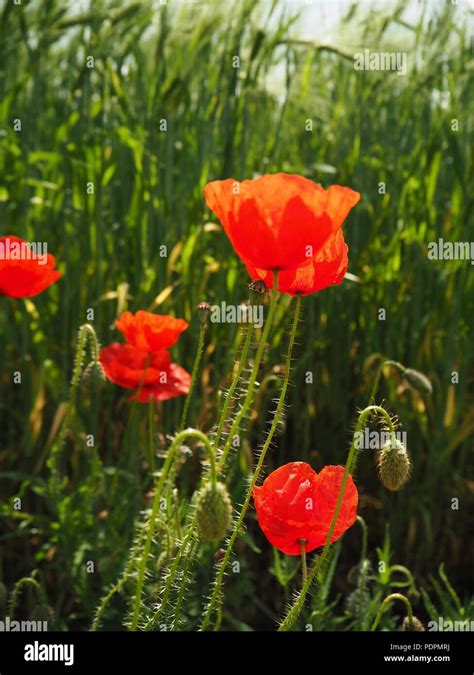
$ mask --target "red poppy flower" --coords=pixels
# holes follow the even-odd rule
[[[100,361],[109,380],[122,387],[137,390],[136,394],[132,397],[143,403],[147,402],[152,398],[158,401],[166,400],[189,392],[191,377],[185,370],[172,362],[168,351],[147,352],[128,344],[113,343],[100,351]]]
[[[130,312],[124,312],[116,322],[116,327],[122,332],[128,343],[147,352],[161,351],[170,347],[175,343],[181,333],[188,328],[188,323],[184,320],[165,315],[160,315],[145,311],[140,310],[134,315]]]
[[[347,270],[348,258],[348,247],[344,240],[342,229],[332,235],[322,249],[307,263],[295,269],[279,272],[278,290],[283,293],[291,295],[301,294],[306,295],[322,290],[331,285],[338,285],[342,280]],[[251,263],[245,262],[246,268],[252,280],[262,279],[268,288],[273,288],[273,272],[255,268]]]
[[[55,269],[55,258],[49,253],[44,259],[38,256],[28,259],[25,253],[28,242],[16,236],[8,235],[0,237],[0,294],[15,298],[34,297],[46,289],[61,277],[61,272]]]
[[[318,475],[309,464],[302,462],[291,462],[275,470],[267,477],[262,486],[254,488],[253,495],[259,524],[270,543],[284,553],[291,555],[299,555],[301,551],[300,540],[305,540],[305,551],[309,552],[325,544],[333,517],[344,471],[343,466],[325,466]],[[358,491],[350,475],[346,483],[343,500],[331,542],[338,540],[346,530],[354,524],[357,515]]]
[[[264,175],[256,179],[239,182],[233,179],[211,182],[205,188],[206,202],[220,220],[235,250],[242,260],[261,270],[287,270],[299,267],[318,254],[331,235],[339,229],[353,206],[360,200],[360,194],[348,188],[333,184],[326,190],[319,185],[299,175],[278,173],[271,175]]]

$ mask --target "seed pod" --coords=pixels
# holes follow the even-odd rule
[[[421,393],[427,395],[431,395],[433,390],[432,385],[429,379],[421,372],[417,370],[411,369],[405,369],[404,375],[410,386]]]
[[[200,302],[196,307],[200,320],[200,321],[202,325],[206,325],[211,311],[211,307],[209,303],[205,302]]]
[[[412,631],[419,632],[426,631],[425,627],[417,617],[413,616],[411,622],[409,617],[405,617],[402,624],[402,631]]]
[[[198,530],[202,538],[207,541],[214,541],[222,539],[230,528],[232,516],[232,506],[226,486],[222,483],[218,482],[215,484],[209,483],[204,486],[198,495],[196,501],[196,517]]]
[[[85,386],[92,391],[98,391],[102,388],[106,381],[105,373],[101,363],[98,361],[92,361],[86,368],[83,374],[82,380],[84,385]]]
[[[397,439],[391,439],[386,441],[377,455],[377,467],[380,480],[386,489],[393,491],[397,491],[407,480],[410,474],[411,464],[407,450],[402,442]]]

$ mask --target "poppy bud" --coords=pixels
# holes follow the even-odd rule
[[[232,506],[226,486],[222,483],[218,482],[214,484],[210,483],[205,485],[197,496],[196,505],[196,517],[198,529],[202,538],[207,541],[213,541],[222,539],[230,528],[232,515]]]
[[[411,387],[422,393],[427,395],[431,395],[433,390],[432,385],[430,381],[424,374],[417,370],[411,369],[405,369],[404,375]]]
[[[92,391],[98,391],[102,388],[106,381],[106,377],[104,369],[101,363],[97,361],[92,361],[86,368],[83,374],[83,381],[84,385]]]
[[[402,442],[397,439],[391,439],[386,441],[377,456],[377,465],[380,479],[385,488],[391,491],[397,491],[407,481],[411,468],[411,464],[407,450]]]
[[[211,311],[211,307],[209,303],[205,302],[200,302],[196,307],[197,312],[198,312],[201,324],[202,325],[206,325],[208,320],[209,315]]]
[[[409,617],[405,617],[402,624],[402,631],[408,631],[423,632],[426,630],[424,626],[419,619],[415,616],[413,616],[411,622]]]

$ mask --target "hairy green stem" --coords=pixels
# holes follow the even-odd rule
[[[377,392],[384,367],[387,366],[395,367],[403,373],[406,369],[402,364],[396,361],[390,360],[384,360],[380,365],[377,371],[376,375],[369,400],[369,404],[373,404]]]
[[[187,421],[190,405],[196,386],[196,382],[204,349],[205,337],[207,325],[205,323],[201,323],[197,350],[192,370],[190,388],[186,397],[179,428],[181,431],[185,428]]]
[[[130,626],[131,631],[137,630],[142,601],[142,594],[148,560],[154,535],[156,522],[163,488],[168,477],[169,470],[173,462],[175,454],[181,443],[188,438],[194,438],[203,442],[207,451],[210,463],[212,480],[216,481],[216,465],[214,456],[214,452],[206,435],[198,430],[192,429],[187,429],[179,433],[174,439],[169,450],[159,478],[156,485],[152,506],[150,519],[145,538],[144,547],[139,562],[137,573],[137,579],[133,605],[133,611]]]
[[[219,474],[224,470],[227,457],[231,448],[234,436],[239,429],[242,421],[248,413],[253,400],[255,387],[262,359],[265,349],[270,329],[273,322],[276,307],[278,286],[278,272],[274,271],[274,282],[268,314],[263,328],[248,385],[246,395],[241,408],[234,420],[229,431],[222,455],[218,464],[218,472]]]
[[[208,605],[204,615],[200,629],[202,631],[206,630],[211,619],[213,611],[220,596],[224,573],[232,551],[235,542],[238,535],[249,506],[253,490],[260,476],[267,452],[270,446],[282,415],[290,375],[292,354],[300,316],[301,296],[297,296],[295,311],[285,362],[285,373],[281,391],[270,429],[260,454],[258,462],[250,483],[243,505],[231,535],[223,558],[215,578],[213,591]]]
[[[232,382],[225,398],[220,418],[215,436],[212,442],[213,446],[218,448],[221,440],[230,405],[231,404],[237,387],[240,380],[247,361],[248,354],[251,343],[253,332],[253,324],[247,324],[246,327],[245,337],[237,368],[234,375]]]
[[[87,344],[89,343],[93,361],[97,362],[99,358],[100,346],[97,336],[94,329],[91,324],[83,324],[79,329],[74,361],[74,366],[68,398],[66,413],[56,442],[52,447],[47,463],[50,471],[49,487],[51,495],[56,502],[61,486],[61,479],[60,464],[61,454],[66,441],[67,432],[70,426],[76,401],[77,392],[83,369]]]

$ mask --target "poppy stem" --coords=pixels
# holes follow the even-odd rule
[[[269,310],[261,335],[260,340],[251,373],[245,398],[239,411],[232,424],[227,436],[226,442],[220,459],[218,463],[218,475],[224,470],[226,461],[234,440],[240,428],[242,421],[246,418],[253,400],[255,386],[260,368],[268,337],[275,313],[278,291],[278,272],[274,271],[274,280]]]
[[[370,630],[373,632],[375,631],[381,620],[383,614],[388,604],[393,601],[398,600],[404,603],[406,607],[409,623],[413,623],[413,612],[411,604],[407,597],[399,593],[393,593],[386,597],[381,604],[376,617],[374,621]]]
[[[65,417],[60,430],[57,443],[53,445],[47,463],[50,473],[49,487],[51,495],[55,501],[58,497],[59,491],[61,485],[60,468],[60,464],[61,454],[66,441],[67,432],[71,424],[76,401],[77,391],[81,380],[86,352],[87,345],[89,344],[93,362],[98,362],[100,346],[95,330],[91,324],[86,323],[79,328],[74,361],[74,365],[68,399]]]
[[[225,572],[233,547],[241,528],[243,521],[248,509],[254,488],[260,476],[265,461],[266,455],[282,417],[285,399],[290,377],[292,354],[300,316],[301,296],[297,296],[295,310],[285,362],[285,373],[281,391],[278,400],[272,423],[266,439],[260,453],[259,459],[250,483],[241,511],[237,519],[226,549],[215,578],[213,589],[209,603],[203,617],[200,630],[203,631],[207,629],[216,606],[221,597],[221,588]]]
[[[231,384],[224,401],[216,433],[212,443],[214,447],[218,448],[223,434],[224,426],[228,416],[228,411],[234,397],[235,392],[247,362],[247,358],[253,334],[253,324],[246,324],[245,331],[244,341],[240,355],[237,370],[236,370]]]
[[[302,566],[302,570],[303,584],[305,584],[307,580],[308,570],[307,570],[306,547],[306,541],[305,539],[301,539],[299,540],[300,544],[301,560]]]
[[[396,368],[403,373],[406,369],[402,364],[396,361],[390,360],[384,360],[378,368],[370,396],[369,403],[372,404],[375,402],[375,396],[377,392],[384,367],[387,366],[395,367]]]
[[[320,580],[322,574],[327,560],[334,532],[342,504],[347,480],[350,474],[352,474],[355,468],[360,447],[357,441],[360,432],[366,423],[367,420],[374,412],[383,417],[391,434],[395,434],[395,429],[391,417],[383,407],[374,405],[368,405],[360,414],[356,426],[352,441],[339,492],[334,513],[323,550],[312,569],[309,571],[307,579],[287,615],[279,627],[278,631],[288,631],[292,629],[298,618],[304,606],[306,596],[315,578]]]
[[[156,468],[155,464],[154,429],[154,399],[151,395],[148,405],[149,446],[149,460],[150,470],[152,474],[154,473]]]
[[[132,617],[130,623],[130,630],[135,631],[137,629],[142,603],[142,594],[146,573],[147,566],[149,559],[156,526],[156,522],[160,506],[164,486],[168,477],[170,468],[173,464],[177,450],[185,439],[192,438],[199,440],[205,445],[210,462],[211,480],[215,483],[217,475],[213,449],[206,435],[199,430],[191,429],[187,429],[177,434],[170,447],[165,461],[156,484],[150,517],[148,522],[146,534],[142,553],[139,557]]]
[[[202,357],[204,350],[204,346],[207,324],[201,323],[197,350],[192,370],[190,388],[186,397],[179,428],[181,432],[186,426],[191,401],[195,390],[197,377],[199,370]]]

